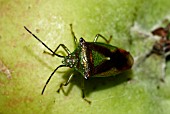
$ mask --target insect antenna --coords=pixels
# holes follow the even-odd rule
[[[65,57],[58,54],[54,53],[55,52],[51,50],[53,49],[51,49],[43,42],[35,35],[29,30],[27,30],[29,29],[24,26],[25,29],[35,38],[40,42],[51,52],[55,55],[59,57],[63,58]]]
[[[63,67],[67,67],[65,65],[61,65],[59,66],[52,72],[50,76],[46,82],[46,84],[45,84],[41,94],[43,95],[44,92],[46,87],[53,75],[57,70],[58,68]]]

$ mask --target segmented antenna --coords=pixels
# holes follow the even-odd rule
[[[53,54],[59,57],[64,58],[64,56],[62,56],[53,52],[52,50],[53,49],[51,49],[44,43],[35,35],[29,30],[24,26],[25,29],[35,38],[40,42],[51,52],[53,53],[51,54]]]

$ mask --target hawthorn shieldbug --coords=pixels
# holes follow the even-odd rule
[[[61,58],[63,58],[62,64],[57,67],[51,74],[46,83],[42,91],[42,95],[44,92],[46,87],[54,73],[59,69],[57,68],[66,67],[72,68],[75,69],[73,70],[78,72],[86,79],[93,77],[106,77],[115,75],[127,70],[129,70],[132,66],[134,61],[133,58],[129,52],[125,50],[108,44],[110,41],[112,37],[108,40],[106,38],[99,34],[96,35],[93,42],[87,42],[82,38],[79,39],[79,43],[78,44],[77,39],[74,33],[72,28],[72,24],[70,24],[71,32],[72,36],[73,36],[76,49],[71,53],[67,47],[63,44],[60,44],[54,51],[50,48],[29,30],[24,26],[24,27],[29,33],[46,47],[50,52],[47,53]],[[63,86],[67,86],[69,83],[74,74],[74,71],[69,77],[66,83],[61,83],[60,88],[59,86],[58,93]],[[57,54],[57,49],[58,51],[59,47],[62,47],[68,55],[64,56]],[[85,97],[84,90],[84,86],[82,89],[82,98],[88,102],[91,103]],[[103,43],[97,42],[98,38],[101,38],[107,43]]]

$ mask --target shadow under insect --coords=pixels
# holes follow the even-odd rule
[[[132,79],[133,78],[133,74],[132,70],[127,70],[129,71],[126,71],[114,76],[107,77],[103,78],[105,77],[95,78],[97,77],[90,78],[86,80],[79,72],[74,72],[73,78],[71,79],[69,84],[68,84],[66,88],[63,85],[62,88],[56,89],[58,93],[63,91],[64,95],[68,96],[74,86],[78,87],[80,90],[84,90],[82,92],[82,97],[84,96],[88,97],[90,94],[94,92],[103,90],[111,88],[126,82]],[[69,71],[65,73],[62,77],[65,79],[63,80],[68,80],[69,76],[69,75],[74,71],[70,70]],[[59,89],[61,90],[59,91],[58,91]],[[91,102],[90,100],[89,102]]]
[[[93,77],[95,78],[90,78],[87,80],[85,80],[84,87],[85,87],[85,91],[84,91],[86,96],[89,96],[92,92],[97,91],[99,91],[111,88],[123,83],[129,81],[132,77],[132,71],[130,70],[128,71],[126,71],[120,74],[113,76],[103,78],[105,77],[101,77],[99,78]],[[75,83],[76,85],[77,80]]]

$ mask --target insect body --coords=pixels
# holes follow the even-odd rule
[[[72,29],[72,25],[70,24],[72,34],[75,42],[76,48],[72,53],[69,50],[64,44],[61,44],[53,51],[36,36],[30,31],[25,27],[24,28],[31,34],[48,49],[51,53],[51,55],[61,57],[59,58],[63,58],[62,65],[59,65],[52,73],[46,83],[42,91],[42,95],[43,94],[46,87],[46,86],[55,72],[56,72],[58,68],[63,67],[67,67],[74,68],[74,70],[78,72],[86,79],[93,77],[103,77],[112,76],[116,74],[120,73],[131,68],[133,64],[133,58],[130,53],[123,49],[107,44],[97,42],[97,41],[99,37],[103,38],[107,43],[109,43],[111,39],[111,36],[109,40],[106,39],[106,38],[99,34],[97,34],[94,40],[94,42],[87,42],[82,38],[81,37],[78,44],[77,42],[77,38],[76,38]],[[65,50],[68,55],[67,56],[63,56],[56,53],[59,47],[61,47]],[[59,92],[62,87],[68,85],[68,84],[73,76],[74,72],[70,75],[70,76],[66,83],[62,83],[59,88],[58,91]],[[85,99],[84,91],[84,87],[82,90],[83,94],[83,97],[86,101],[91,102]]]
[[[80,39],[80,47],[82,48],[80,54],[81,52],[79,59],[80,57],[80,64],[76,64],[79,65],[75,68],[81,69],[85,79],[89,78],[90,77],[103,77],[112,76],[115,74],[117,74],[125,70],[130,69],[133,63],[133,59],[129,52],[126,51],[122,49],[118,48],[114,46],[109,45],[102,43],[95,42],[89,43],[91,42],[85,42],[81,37]],[[85,46],[81,46],[82,44]],[[80,67],[82,64],[82,68]]]

